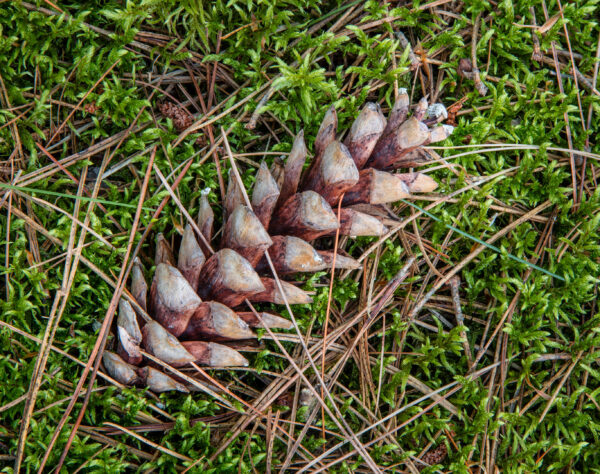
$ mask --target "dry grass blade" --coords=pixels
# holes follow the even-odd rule
[[[152,447],[158,450],[176,458],[182,461],[189,462],[193,462],[193,459],[160,445],[126,428],[114,423],[109,422],[105,422],[104,425],[112,427]]]
[[[40,347],[40,352],[38,356],[30,385],[28,398],[24,410],[15,463],[15,471],[19,473],[23,457],[30,423],[37,397],[44,373],[49,352],[59,322],[66,305],[67,300],[79,261],[81,249],[86,231],[82,228],[78,250],[74,248],[77,228],[76,217],[79,213],[79,201],[76,201],[73,215],[74,219],[72,223],[66,259],[63,274],[62,288],[56,292],[43,340]],[[82,193],[85,174],[78,187],[78,196]]]
[[[375,463],[370,456],[344,419],[330,393],[326,388],[325,391],[327,397],[334,408],[335,414],[331,411],[323,399],[320,398],[318,393],[303,373],[278,340],[274,338],[278,346],[286,356],[294,368],[305,381],[309,389],[315,396],[319,398],[321,405],[336,424],[344,433],[350,437],[351,442],[364,458],[371,469],[375,472],[380,472],[379,468]],[[290,307],[268,252],[268,250],[265,254],[270,268],[279,290],[284,297],[286,309],[288,310],[310,364],[314,371],[318,374],[318,370],[310,353],[302,338],[302,335]],[[243,192],[246,204],[250,209],[252,206],[244,187],[228,143],[224,129],[221,127],[221,132],[224,138],[225,147],[230,161],[231,166],[239,185]],[[274,336],[270,329],[266,328],[269,335]],[[324,381],[320,378],[319,383],[324,387]]]
[[[405,405],[391,413],[374,424],[358,432],[357,435],[360,436],[373,429],[377,426],[405,411],[411,407],[447,390],[447,393],[426,407],[416,415],[410,418],[385,434],[366,443],[365,446],[369,446],[377,442],[408,424],[424,414],[429,410],[440,403],[441,399],[446,399],[460,389],[461,385],[457,382],[453,382],[438,389],[433,392]],[[299,473],[308,471],[315,463],[338,450],[345,442],[336,445],[328,450],[300,469]],[[322,468],[313,472],[321,472],[346,459],[351,456],[356,454],[356,452],[351,452],[345,454]],[[500,363],[497,363],[480,370],[467,376],[471,379],[476,379],[496,367]]]
[[[86,92],[77,105],[70,113],[67,117],[57,129],[48,141],[48,144],[51,144],[75,113],[84,102],[89,95],[108,75],[120,62],[122,60],[118,59],[100,76],[100,77],[92,87]]]
[[[326,345],[331,305],[335,272],[335,265],[339,240],[339,226],[335,233],[334,244],[334,250],[331,268],[331,272],[325,319],[325,324],[323,330],[323,345],[321,361],[321,376],[322,380],[325,380],[325,367]],[[324,407],[321,408],[322,424],[322,432],[323,440],[326,440],[325,425],[326,427],[325,412]],[[337,210],[337,214],[338,226],[340,222],[340,217],[341,207],[344,195],[342,194],[339,198]],[[321,389],[321,397],[324,398],[324,387],[322,384]]]
[[[211,253],[214,253],[214,251],[202,232],[201,231],[195,221],[190,215],[174,192],[172,188],[169,184],[164,176],[160,171],[156,165],[154,165],[154,170],[157,175],[168,192],[183,214],[186,218],[188,223],[191,225],[195,232],[202,242]]]
[[[108,310],[92,353],[78,384],[75,390],[75,394],[77,395],[81,390],[93,363],[94,365],[91,379],[82,408],[59,461],[59,470],[64,460],[83,417],[86,408],[93,382],[97,373],[100,360],[100,355],[106,342],[109,327],[112,322],[116,308],[130,268],[124,264],[120,275],[116,285],[116,290]],[[155,149],[150,158],[146,173],[142,187],[134,221],[130,235],[129,244],[124,257],[124,262],[128,261],[137,228],[151,173],[155,155]],[[54,434],[49,444],[38,471],[42,473],[50,453],[74,405],[78,396],[74,396],[62,417]],[[95,185],[99,188],[99,179]]]
[[[0,388],[2,431],[0,464],[10,462],[19,471],[106,471],[365,472],[479,471],[548,470],[580,471],[600,463],[593,441],[600,436],[598,390],[594,356],[599,332],[597,268],[600,261],[598,179],[598,85],[600,46],[596,4],[493,2],[465,6],[449,0],[433,0],[418,6],[348,0],[329,8],[308,0],[292,10],[277,2],[249,0],[251,14],[227,5],[193,11],[169,0],[149,9],[146,0],[62,6],[51,0],[39,4],[4,2],[0,11],[10,53],[0,63],[0,199],[3,257],[0,375],[15,382]],[[157,266],[152,242],[158,231],[172,252],[173,273]]]

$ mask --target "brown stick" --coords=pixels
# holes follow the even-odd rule
[[[543,55],[541,51],[539,39],[537,35],[536,29],[532,29],[532,34],[533,50],[532,54],[531,59],[538,62],[541,62],[543,58]],[[532,17],[532,25],[536,25],[535,8],[531,6],[529,10]]]
[[[199,284],[199,292],[204,299],[212,299],[231,307],[235,307],[243,302],[245,298],[263,292],[265,289],[258,275],[254,270],[251,264],[243,257],[233,250],[225,248],[210,257],[202,268]]]
[[[267,248],[271,246],[272,240],[260,221],[254,213],[246,205],[239,205],[230,216],[225,227],[222,244],[223,248],[229,248],[236,251],[243,257],[248,260],[253,267],[257,265]]]
[[[285,294],[285,299],[278,289],[275,280],[271,278],[262,277],[261,281],[265,289],[263,292],[252,295],[248,299],[252,302],[268,302],[278,304],[310,304],[313,300],[308,294],[301,289],[287,282],[280,280],[280,283]]]
[[[464,326],[464,317],[461,306],[459,289],[460,283],[460,277],[456,274],[448,282],[450,286],[452,299],[455,310],[455,315],[458,326]],[[473,367],[473,356],[466,332],[463,328],[460,333],[461,337],[463,340],[463,346],[469,367]]]
[[[270,227],[271,234],[277,235],[288,234],[293,235],[308,241],[312,240],[336,230],[338,227],[337,219],[331,207],[323,197],[313,191],[307,191],[296,194],[286,201],[282,207],[277,211],[275,217],[272,221]]]
[[[368,102],[363,108],[354,122],[344,142],[344,144],[348,149],[356,165],[359,170],[363,168],[374,148],[376,143],[386,127],[386,120],[382,113],[379,104]]]
[[[268,228],[275,207],[281,195],[278,187],[265,162],[263,161],[256,176],[255,183],[252,195],[252,207],[255,214],[265,228]]]
[[[180,337],[187,340],[205,339],[216,340],[232,340],[247,339],[255,337],[255,335],[244,321],[232,310],[223,304],[216,302],[204,302],[198,308],[190,320],[186,330],[182,333]]]
[[[326,148],[318,165],[311,168],[309,173],[305,180],[304,185],[304,190],[312,190],[319,193],[330,205],[335,205],[342,194],[353,186],[358,182],[359,175],[357,167],[347,147],[334,139]]]
[[[326,268],[325,263],[315,249],[307,242],[299,238],[291,236],[273,236],[273,246],[269,250],[269,255],[278,274],[285,274],[301,272],[315,272]],[[266,270],[269,266],[264,257],[259,266],[259,270]]]
[[[195,360],[193,356],[185,349],[177,339],[158,323],[154,321],[150,321],[142,328],[144,346],[148,352],[164,362],[176,367],[181,367],[186,365]]]
[[[187,327],[192,316],[201,302],[200,298],[181,273],[175,268],[167,264],[159,264],[156,269],[150,292],[150,310],[156,320],[175,336],[179,336]]]
[[[304,139],[304,132],[302,129],[295,139],[290,153],[285,164],[283,182],[281,188],[281,192],[278,201],[278,207],[285,202],[293,195],[297,192],[303,167],[307,156],[307,151]]]
[[[185,228],[179,251],[177,267],[190,284],[192,288],[197,288],[200,271],[206,259],[204,254],[197,240],[191,225],[187,224]]]
[[[224,345],[210,342],[192,341],[182,343],[186,350],[194,356],[196,364],[213,367],[226,367],[243,366],[245,367],[249,365],[248,361],[239,352]]]
[[[408,55],[411,64],[409,68],[413,71],[417,69],[421,64],[421,62],[417,55],[414,52],[412,46],[409,41],[406,37],[404,33],[400,31],[396,31],[395,35],[399,42],[399,46],[404,50],[408,49]]]

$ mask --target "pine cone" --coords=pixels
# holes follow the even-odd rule
[[[439,103],[428,108],[426,100],[421,100],[410,118],[408,94],[402,90],[386,122],[378,104],[367,103],[353,124],[343,143],[336,140],[337,116],[334,107],[328,110],[315,139],[315,157],[303,177],[302,171],[307,155],[303,132],[297,136],[285,165],[270,171],[264,162],[260,165],[251,195],[252,208],[246,207],[242,191],[230,176],[224,207],[224,229],[218,252],[211,249],[214,215],[204,191],[201,197],[197,226],[202,235],[197,235],[190,224],[186,225],[176,261],[163,235],[157,237],[156,268],[149,295],[141,264],[136,260],[132,272],[131,293],[140,306],[154,319],[140,330],[136,313],[127,301],[121,300],[117,325],[119,346],[118,354],[104,353],[104,364],[110,375],[121,383],[145,385],[155,392],[170,390],[187,391],[185,386],[152,367],[138,368],[144,361],[139,347],[174,367],[181,367],[191,362],[210,367],[248,366],[248,362],[239,352],[227,346],[227,342],[255,337],[252,328],[266,326],[270,328],[291,329],[291,322],[278,315],[266,313],[255,314],[241,309],[243,301],[298,304],[311,303],[311,296],[289,282],[281,281],[285,297],[279,291],[275,281],[269,274],[265,253],[267,249],[277,273],[283,277],[301,272],[313,272],[332,267],[334,251],[316,250],[309,242],[324,236],[340,235],[355,236],[382,236],[388,231],[379,218],[354,209],[352,205],[375,205],[394,202],[418,192],[432,192],[438,185],[433,179],[421,173],[397,174],[390,172],[397,168],[417,166],[427,160],[421,146],[446,139],[453,130],[449,125],[434,126],[446,118],[445,108]],[[336,269],[356,269],[361,266],[353,258],[337,253],[335,261]],[[339,218],[334,211],[341,197],[343,206]]]
[[[172,119],[175,129],[179,132],[181,132],[188,128],[192,125],[194,120],[192,116],[184,107],[174,104],[170,102],[159,103],[158,107],[161,113],[166,117]]]

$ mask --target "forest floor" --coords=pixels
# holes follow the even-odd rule
[[[200,2],[185,0],[30,1],[0,2],[0,310],[0,465],[3,472],[61,469],[65,472],[177,471],[200,472],[498,472],[600,471],[600,317],[596,303],[600,249],[600,194],[597,189],[600,119],[600,7],[597,0],[376,2],[368,1],[263,0]],[[310,151],[325,110],[335,103],[342,131],[347,129],[365,101],[377,102],[387,114],[400,87],[407,89],[414,103],[422,96],[447,106],[455,132],[444,142],[428,147],[432,162],[422,169],[441,184],[435,192],[391,206],[395,231],[385,239],[361,238],[339,246],[364,264],[343,279],[324,271],[299,280],[315,301],[293,311],[299,329],[262,336],[243,353],[250,359],[250,370],[213,370],[208,373],[244,403],[225,404],[202,392],[154,394],[144,389],[115,386],[96,363],[103,347],[114,347],[114,338],[100,329],[114,314],[113,296],[136,252],[150,270],[156,233],[178,240],[187,219],[176,200],[195,217],[201,190],[208,188],[220,223],[220,203],[230,164],[223,147],[225,134],[246,186],[252,183],[258,164],[289,153],[294,136],[303,128]],[[314,403],[303,404],[297,395],[315,390]],[[321,373],[330,397],[322,395]]]

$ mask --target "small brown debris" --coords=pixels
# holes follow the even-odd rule
[[[423,462],[430,466],[443,463],[442,462],[446,459],[447,455],[447,449],[446,445],[442,443],[434,449],[426,453],[422,458]],[[422,465],[418,468],[421,470],[427,467]]]
[[[457,71],[460,76],[470,79],[473,78],[471,74],[473,70],[473,68],[472,64],[470,60],[466,58],[463,58],[459,60],[458,68]]]
[[[93,101],[89,103],[84,105],[84,111],[90,114],[96,114],[99,109],[95,101]]]
[[[446,122],[448,125],[455,126],[457,125],[457,121],[456,121],[458,113],[462,108],[464,104],[468,98],[468,96],[465,96],[447,108],[448,118]]]
[[[472,62],[468,59],[462,58],[459,62],[457,71],[460,76],[465,78],[469,80],[473,80],[475,84],[475,88],[481,96],[486,96],[488,89],[486,85],[481,81],[479,69],[473,67]]]
[[[183,107],[175,104],[171,102],[163,102],[158,105],[160,112],[166,117],[172,119],[175,129],[179,132],[181,132],[188,128],[193,124],[194,120],[192,115]]]

